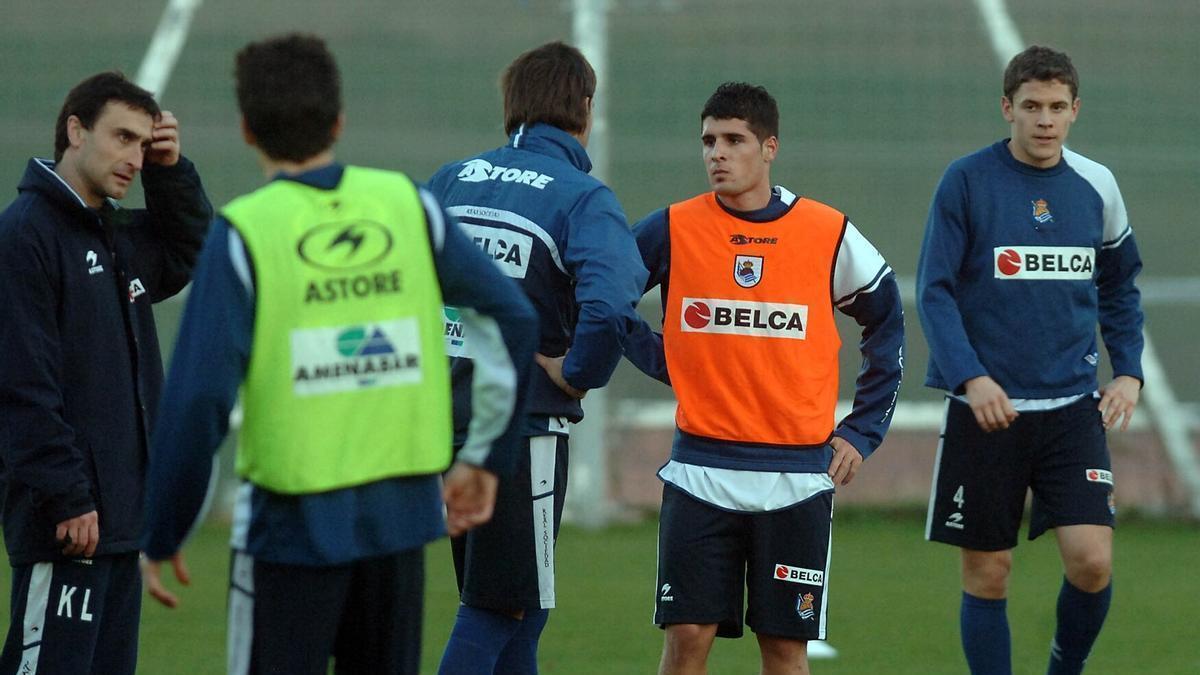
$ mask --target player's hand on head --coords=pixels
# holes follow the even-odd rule
[[[1128,427],[1140,397],[1141,383],[1138,379],[1131,376],[1122,375],[1115,378],[1109,383],[1100,389],[1101,397],[1098,408],[1102,415],[1102,422],[1105,429],[1119,428],[1120,431],[1125,431]]]
[[[834,435],[830,441],[830,445],[834,450],[834,456],[827,472],[835,485],[848,486],[856,475],[864,460],[862,455],[849,441]]]
[[[580,390],[573,387],[566,381],[562,373],[563,365],[566,355],[558,357],[549,357],[539,353],[535,353],[534,357],[537,364],[542,367],[553,382],[561,389],[569,395],[577,399],[583,399],[586,394],[586,390]]]
[[[968,403],[981,429],[988,432],[1006,429],[1019,415],[1002,387],[988,376],[980,376],[966,381],[965,388]]]
[[[498,485],[498,477],[487,469],[462,462],[456,462],[444,476],[443,495],[447,513],[447,528],[450,536],[458,536],[473,528],[488,522],[492,517]]]
[[[172,609],[179,605],[179,598],[168,590],[161,579],[161,569],[162,561],[151,560],[143,554],[140,560],[143,582],[148,594],[161,604]],[[177,552],[170,560],[176,580],[181,584],[186,586],[190,584],[190,575],[181,552]]]
[[[64,520],[56,525],[55,534],[56,541],[63,545],[62,554],[69,556],[77,556],[92,557],[99,543],[99,524],[98,513],[95,509],[87,513]]]
[[[145,163],[165,166],[173,166],[178,162],[181,155],[178,119],[169,111],[163,110],[160,117],[154,124],[151,134],[151,143],[146,151]]]

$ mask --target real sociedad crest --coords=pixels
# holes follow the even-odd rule
[[[1037,222],[1042,224],[1053,221],[1053,217],[1049,209],[1047,200],[1039,199],[1031,202],[1033,207],[1032,216]]]
[[[734,280],[740,287],[749,288],[756,286],[761,281],[763,273],[764,258],[760,256],[739,255],[735,257]]]

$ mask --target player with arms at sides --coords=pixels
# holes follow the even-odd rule
[[[498,479],[515,442],[519,390],[532,364],[536,321],[527,301],[457,229],[434,198],[400,173],[338,163],[332,149],[344,126],[339,70],[322,39],[294,33],[249,44],[237,54],[235,73],[244,140],[254,148],[269,183],[223,208],[206,243],[184,317],[153,444],[145,549],[150,593],[170,607],[178,601],[159,581],[158,562],[177,552],[203,499],[212,454],[223,438],[240,388],[244,421],[239,432],[236,471],[243,480],[235,508],[229,604],[229,673],[326,674],[332,655],[339,673],[417,673],[419,665],[424,585],[423,545],[449,531],[454,534],[488,520]],[[485,367],[478,375],[480,441],[451,465],[452,420],[448,363],[443,350],[443,301],[471,306]]]
[[[1105,430],[1126,428],[1137,403],[1142,380],[1143,317],[1134,280],[1142,266],[1119,189],[1108,168],[1063,147],[1080,107],[1077,72],[1067,54],[1034,45],[1012,58],[1004,74],[1001,110],[1012,136],[951,163],[937,188],[929,214],[918,270],[918,310],[931,353],[926,385],[948,392],[944,432],[938,449],[925,538],[960,547],[962,560],[961,638],[968,665],[974,674],[1011,673],[1010,637],[1006,611],[1007,585],[1027,490],[1034,491],[1029,540],[1053,529],[1066,573],[1057,603],[1057,628],[1051,647],[1049,674],[1079,673],[1102,626],[1111,598],[1112,529],[1114,524],[1113,477]],[[1097,322],[1111,360],[1114,380],[1098,387]]]
[[[76,674],[81,673],[131,674],[136,669],[141,593],[138,553],[149,437],[163,383],[162,363],[152,305],[175,295],[188,284],[213,212],[194,165],[181,154],[179,122],[144,90],[115,71],[87,77],[67,94],[55,127],[54,160],[30,158],[15,201],[0,215],[0,497],[5,544],[13,571],[10,622],[0,662],[0,673]],[[141,173],[146,209],[125,209],[118,203]]]
[[[712,191],[656,211],[634,226],[638,246],[650,275],[647,290],[659,285],[664,309],[663,334],[639,333],[628,345],[626,356],[644,372],[672,385],[678,402],[672,458],[657,474],[664,483],[659,535],[655,622],[666,630],[660,674],[703,673],[715,637],[740,637],[743,632],[743,596],[749,591],[745,621],[757,635],[764,674],[808,673],[807,642],[826,638],[827,583],[834,491],[852,481],[864,459],[879,446],[889,425],[902,375],[903,313],[894,273],[879,253],[842,212],[771,183],[770,169],[779,149],[777,103],[763,87],[726,82],[711,95],[700,114],[702,155]],[[862,325],[862,365],[851,412],[837,424],[839,335],[834,320],[835,308]]]
[[[509,138],[505,146],[443,166],[427,184],[464,230],[529,297],[540,319],[538,367],[531,376],[515,479],[501,482],[495,516],[490,523],[452,541],[462,603],[440,669],[447,675],[536,673],[537,642],[555,602],[554,550],[566,491],[569,425],[584,417],[579,399],[587,390],[605,386],[619,361],[626,336],[645,323],[635,310],[646,274],[624,214],[610,188],[588,174],[592,164],[586,152],[597,77],[579,49],[554,41],[521,54],[501,74],[504,126]],[[448,307],[447,348],[453,358],[456,446],[470,447],[475,429],[466,425],[478,403],[464,386],[472,370],[479,371],[477,340],[468,329],[462,336],[453,315],[464,310]]]

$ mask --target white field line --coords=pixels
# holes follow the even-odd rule
[[[187,36],[193,15],[203,0],[169,0],[141,63],[135,81],[138,85],[154,94],[156,99],[161,103],[164,92]]]
[[[140,65],[135,80],[138,85],[153,94],[161,105],[164,92],[184,44],[195,12],[203,0],[169,0]],[[199,525],[205,521],[215,499],[219,475],[219,458],[214,456],[206,494],[200,510],[187,535],[188,540]]]
[[[1005,0],[975,0],[976,5],[985,23],[990,41],[997,60],[1003,68],[1013,56],[1023,50],[1024,45],[1017,28],[1007,9]]]

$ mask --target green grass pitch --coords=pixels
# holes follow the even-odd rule
[[[841,651],[838,660],[814,662],[814,673],[948,675],[966,671],[958,641],[958,555],[952,548],[922,541],[923,517],[912,512],[843,511],[835,517],[830,589],[830,642]],[[649,673],[656,669],[663,635],[650,623],[655,569],[656,524],[653,520],[596,531],[565,527],[558,546],[558,603],[543,637],[540,661],[543,673],[565,675]],[[1089,663],[1088,675],[1139,673],[1165,675],[1200,673],[1200,647],[1197,642],[1200,554],[1195,527],[1174,522],[1131,520],[1117,525],[1113,608]],[[182,607],[171,612],[146,599],[143,611],[139,673],[192,675],[224,673],[225,603],[228,563],[227,528],[211,524],[202,529],[185,551],[193,574],[193,586],[181,590]],[[1061,573],[1053,540],[1044,539],[1017,547],[1009,607],[1014,649],[1014,673],[1044,673]],[[454,618],[457,601],[448,547],[443,539],[428,548],[425,629],[422,673],[434,673]],[[714,675],[757,673],[757,645],[750,634],[740,640],[717,640],[709,668]],[[7,603],[9,567],[0,576],[0,592]]]

